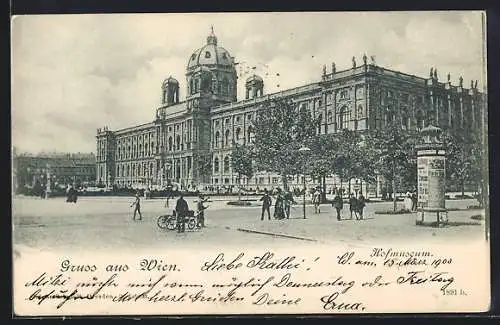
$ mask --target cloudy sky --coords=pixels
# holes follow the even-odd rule
[[[265,92],[269,93],[315,81],[321,77],[323,64],[330,71],[331,62],[335,62],[338,70],[350,68],[352,55],[361,63],[363,54],[374,55],[378,65],[408,73],[426,77],[431,67],[437,67],[439,79],[445,80],[448,71],[456,84],[461,74],[466,86],[470,86],[470,80],[479,80],[479,87],[485,87],[481,12],[395,12],[389,13],[324,13],[156,14],[19,16],[12,19],[12,141],[18,150],[31,152],[52,151],[87,152],[95,151],[95,131],[106,124],[112,130],[152,121],[161,96],[160,87],[163,79],[171,75],[180,81],[182,100],[186,93],[185,70],[190,53],[204,45],[212,24],[220,45],[227,49],[243,67],[256,67],[254,71],[264,77]],[[246,75],[239,78],[239,100],[244,95],[243,88]]]

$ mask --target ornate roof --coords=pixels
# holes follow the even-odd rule
[[[246,79],[246,82],[250,82],[256,80],[254,81],[258,81],[262,82],[264,80],[259,76],[254,74],[254,75],[251,76]]]
[[[234,63],[233,59],[228,51],[222,47],[217,45],[217,38],[212,28],[210,35],[207,38],[207,43],[201,48],[195,51],[189,58],[187,69],[192,69],[200,66],[213,65],[217,65],[227,67],[234,67]]]
[[[170,76],[163,81],[163,86],[165,86],[169,84],[177,84],[177,85],[179,84],[178,80],[174,78],[171,76]]]

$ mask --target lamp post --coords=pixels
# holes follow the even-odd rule
[[[45,199],[47,199],[50,197],[51,191],[51,179],[50,170],[50,166],[48,163],[46,166],[47,170],[46,171],[46,184]]]
[[[306,206],[305,202],[306,196],[306,183],[305,166],[305,159],[303,159],[303,185],[304,189],[303,196],[303,219],[306,219]],[[305,158],[306,153],[310,152],[310,148],[303,146],[298,151],[303,154],[304,157],[302,158]]]

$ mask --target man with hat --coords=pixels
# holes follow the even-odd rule
[[[140,214],[139,215],[139,219],[137,220],[142,220],[142,215],[140,209],[140,196],[138,191],[135,196],[135,200],[131,206],[132,207],[136,206],[135,207],[134,209],[133,220],[137,219],[136,218],[136,213]]]

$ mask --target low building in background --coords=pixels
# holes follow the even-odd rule
[[[77,153],[73,154],[67,153],[62,153],[20,154],[13,152],[13,189],[15,193],[32,194],[36,194],[46,188],[47,179],[50,178],[51,189],[64,191],[69,184],[79,187],[96,186],[96,161],[94,153]]]

